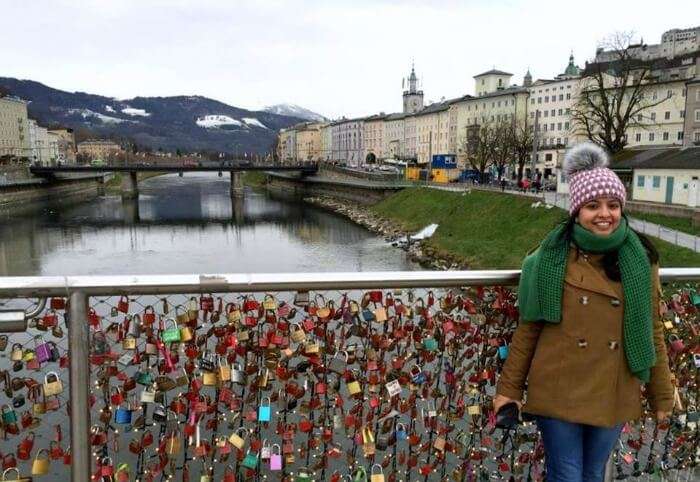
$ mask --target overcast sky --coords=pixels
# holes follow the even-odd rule
[[[550,78],[564,70],[571,50],[580,66],[594,55],[596,45],[614,31],[633,31],[648,43],[659,43],[662,32],[672,28],[687,28],[700,23],[697,7],[691,16],[693,0],[589,0],[578,2],[547,0],[426,1],[360,0],[347,1],[131,0],[0,0],[0,14],[5,18],[0,46],[0,75],[35,80],[66,91],[82,91],[120,98],[139,96],[204,95],[239,107],[256,108],[277,103],[295,103],[330,117],[356,116],[401,110],[401,82],[414,60],[428,102],[474,93],[472,76],[494,67],[514,74],[512,81],[519,83],[529,66],[534,78]]]

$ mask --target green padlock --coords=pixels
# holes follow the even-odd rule
[[[431,337],[432,338],[427,338],[423,340],[423,348],[428,351],[437,351],[438,349],[438,343],[436,339]]]
[[[303,467],[301,468],[300,468],[295,479],[295,482],[311,482],[312,478],[312,473],[308,468],[304,467]]]
[[[136,376],[136,382],[141,385],[149,386],[153,384],[153,378],[152,374],[148,371],[139,371]]]
[[[175,321],[173,318],[169,318],[165,321],[166,325],[169,321],[172,327],[166,329],[161,333],[161,337],[162,341],[166,343],[175,342],[179,342],[181,339],[181,334],[180,330],[177,326]]]
[[[368,480],[366,470],[362,467],[358,467],[358,468],[354,475],[353,481],[356,482],[365,482]]]
[[[17,422],[17,416],[15,411],[8,405],[3,405],[1,411],[2,417],[2,421],[6,424],[12,424]]]
[[[696,291],[692,291],[691,294],[691,301],[694,306],[699,307],[700,307],[700,293],[699,295]]]
[[[250,451],[248,451],[245,456],[241,464],[244,467],[253,470],[255,470],[258,464],[258,457],[256,453],[250,453]]]

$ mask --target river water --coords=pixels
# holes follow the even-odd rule
[[[182,177],[172,174],[141,181],[139,200],[123,201],[119,195],[106,195],[76,204],[49,204],[29,213],[0,220],[0,275],[175,274],[181,273],[358,271],[415,269],[403,251],[393,248],[382,239],[341,217],[306,204],[300,200],[247,189],[244,199],[233,200],[229,193],[229,176],[219,177],[214,173],[187,173]]]

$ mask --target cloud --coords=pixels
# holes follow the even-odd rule
[[[148,95],[200,94],[243,107],[254,107],[285,102],[295,103],[329,116],[353,116],[401,110],[401,79],[408,74],[413,59],[428,100],[473,93],[472,76],[493,66],[514,73],[513,81],[520,83],[528,66],[534,77],[551,77],[563,71],[572,49],[579,65],[594,55],[597,42],[616,30],[635,30],[649,42],[658,42],[663,31],[676,27],[687,27],[678,15],[687,7],[686,1],[668,0],[661,9],[656,1],[591,1],[577,5],[553,1],[451,1],[425,2],[401,0],[324,2],[318,1],[253,1],[175,0],[67,1],[34,0],[30,2],[11,2],[4,7],[3,15],[16,21],[7,22],[4,30],[3,75],[34,79],[58,88],[85,91],[121,98]]]

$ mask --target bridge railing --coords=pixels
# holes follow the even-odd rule
[[[1,464],[11,478],[14,465],[22,476],[49,474],[65,481],[111,480],[152,480],[196,473],[217,480],[267,479],[338,480],[345,475],[361,481],[364,473],[406,480],[517,478],[543,479],[543,448],[534,424],[525,423],[512,433],[494,427],[489,406],[517,319],[517,297],[510,287],[517,285],[519,271],[485,271],[255,274],[148,276],[7,277],[0,279],[0,326],[7,334],[0,338],[0,373],[2,425]],[[697,465],[698,345],[695,285],[700,278],[700,269],[662,269],[662,280],[669,282],[664,319],[669,339],[670,364],[677,376],[681,406],[668,426],[648,418],[628,425],[614,454],[614,476],[636,476],[658,472],[666,477],[689,474]]]

